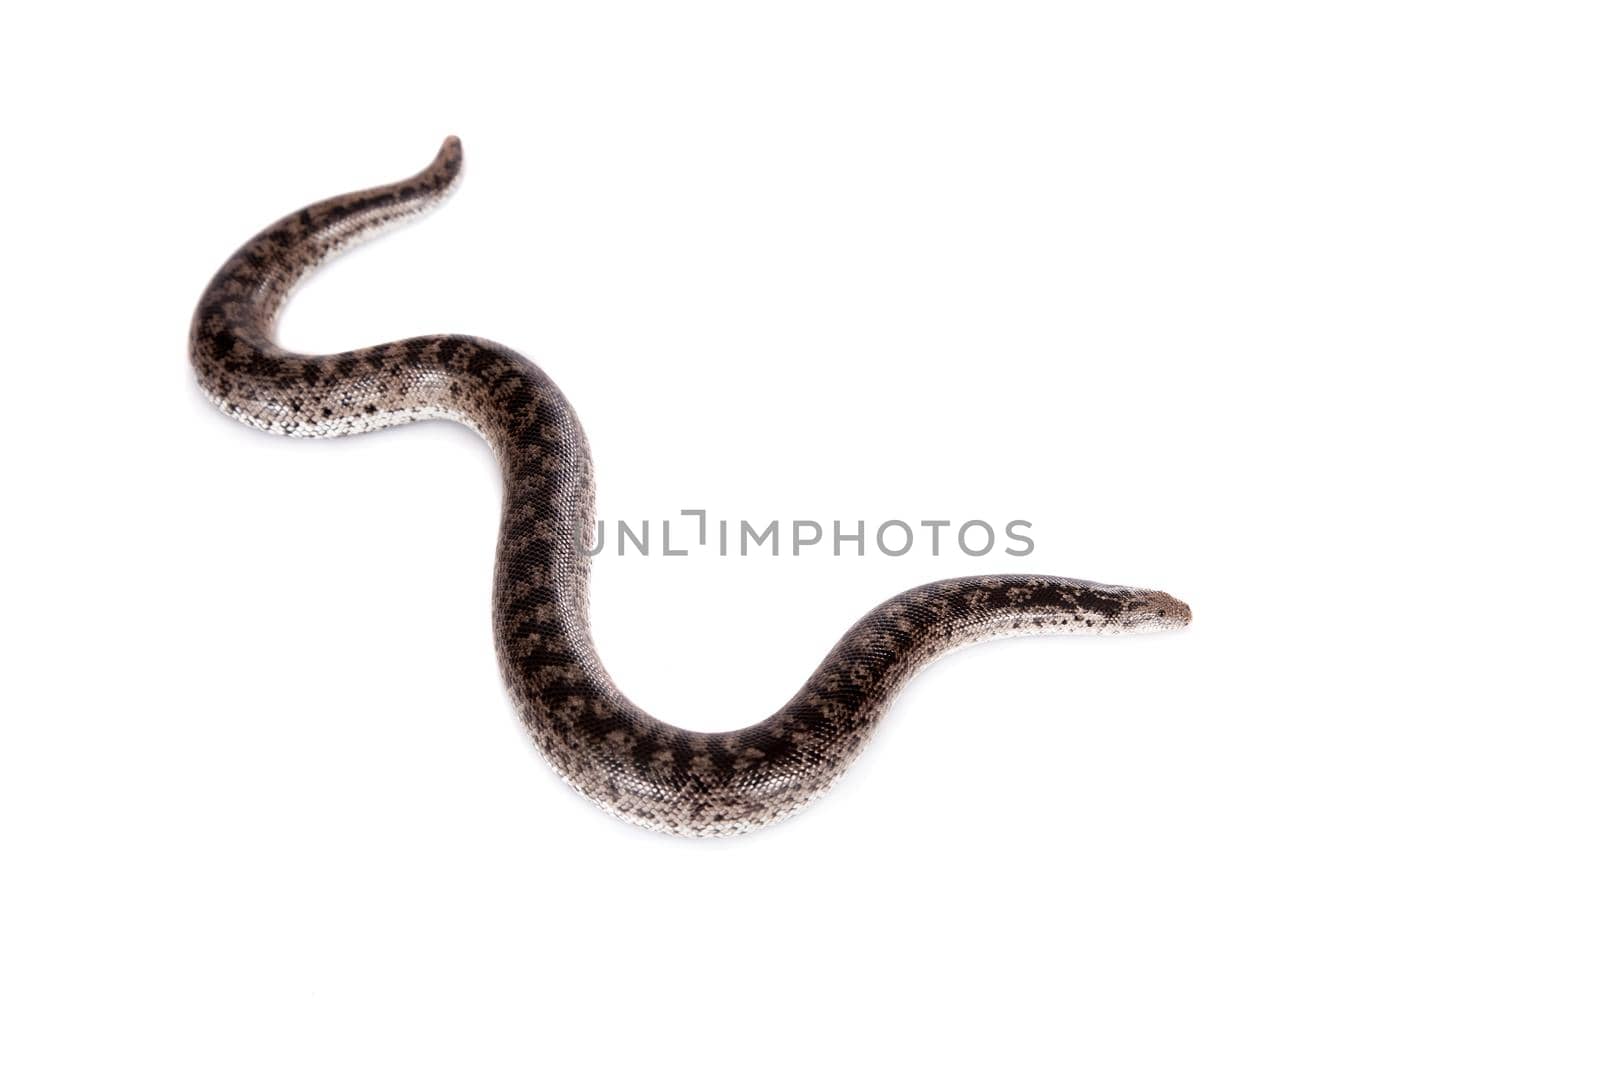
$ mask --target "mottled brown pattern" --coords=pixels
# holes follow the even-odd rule
[[[192,322],[191,359],[203,391],[227,414],[271,433],[333,437],[426,418],[451,418],[475,427],[495,449],[504,472],[504,502],[493,589],[494,632],[501,670],[519,712],[551,766],[578,790],[621,818],[659,831],[698,836],[734,834],[783,819],[823,793],[856,757],[896,693],[920,667],[961,644],[1019,633],[1068,632],[1120,633],[1181,627],[1189,621],[1188,607],[1164,593],[1035,575],[971,577],[923,585],[881,604],[850,629],[792,699],[776,714],[746,729],[714,734],[682,730],[650,717],[618,691],[595,654],[587,622],[587,558],[573,533],[593,530],[591,457],[575,413],[552,381],[522,356],[494,342],[467,336],[421,337],[335,355],[307,356],[282,350],[273,341],[275,317],[296,282],[332,252],[441,201],[461,173],[461,146],[451,137],[428,168],[408,181],[326,200],[286,217],[250,240],[222,267],[203,295]]]

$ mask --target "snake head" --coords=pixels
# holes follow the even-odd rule
[[[1179,629],[1188,625],[1193,617],[1188,604],[1167,593],[1155,590],[1083,582],[1079,583],[1064,583],[1063,598],[1076,621],[1108,633],[1140,633]]]
[[[1130,602],[1125,612],[1124,626],[1131,632],[1144,632],[1177,629],[1187,626],[1192,621],[1192,611],[1186,603],[1164,592],[1141,590],[1139,597]]]

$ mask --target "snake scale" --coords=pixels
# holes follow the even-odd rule
[[[763,722],[729,732],[694,732],[659,721],[629,701],[613,682],[595,652],[588,620],[588,557],[581,542],[596,521],[591,462],[585,435],[569,403],[548,376],[520,354],[492,341],[460,335],[424,336],[327,356],[288,352],[274,342],[276,318],[297,282],[333,253],[440,202],[456,187],[463,167],[460,142],[452,136],[427,168],[407,180],[318,202],[269,225],[228,259],[203,293],[191,323],[190,357],[201,388],[225,414],[270,433],[314,437],[351,434],[438,417],[465,423],[489,442],[503,470],[503,507],[493,580],[493,622],[499,665],[515,706],[543,755],[562,778],[613,815],[651,829],[689,836],[727,836],[783,820],[825,792],[858,755],[899,689],[922,667],[949,650],[977,641],[1025,633],[1124,633],[1178,628],[1190,620],[1188,606],[1163,592],[1037,575],[999,575],[939,581],[901,593],[870,611],[845,634],[790,701]],[[715,658],[700,667],[716,674]]]

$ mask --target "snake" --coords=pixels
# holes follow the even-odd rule
[[[494,451],[504,490],[492,586],[492,621],[498,664],[511,701],[547,764],[577,791],[625,822],[683,837],[723,837],[778,823],[826,793],[861,752],[898,693],[918,671],[949,651],[981,641],[1016,635],[1080,633],[1121,634],[1179,629],[1192,620],[1187,604],[1161,591],[1035,574],[998,574],[937,581],[902,592],[870,610],[843,635],[790,700],[772,715],[743,728],[712,733],[679,728],[638,708],[615,684],[596,652],[589,619],[589,551],[597,514],[590,448],[573,407],[550,377],[526,357],[494,341],[463,335],[422,336],[333,354],[304,354],[277,345],[275,322],[297,284],[330,256],[438,205],[457,188],[464,168],[461,142],[450,136],[430,164],[412,178],[315,202],[265,228],[229,257],[203,292],[192,318],[188,352],[201,392],[227,416],[272,434],[314,438],[350,435],[426,419],[454,420],[475,430]],[[1026,744],[1026,730],[992,713],[967,724],[974,745],[1002,753]],[[712,684],[729,671],[729,648],[712,632],[699,634],[698,677]],[[970,782],[978,767],[956,771]]]

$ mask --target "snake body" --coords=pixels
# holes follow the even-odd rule
[[[622,819],[668,833],[695,836],[730,835],[783,820],[825,792],[858,755],[895,695],[917,670],[950,649],[985,639],[1025,633],[1138,632],[1182,627],[1191,617],[1185,604],[1161,592],[1037,575],[997,575],[940,581],[909,590],[874,608],[847,632],[790,701],[770,717],[743,729],[712,733],[679,729],[644,712],[618,690],[595,652],[588,620],[588,557],[581,542],[593,529],[595,512],[590,452],[574,410],[551,379],[527,359],[498,343],[459,334],[419,337],[328,356],[289,352],[274,343],[276,318],[296,283],[330,254],[440,202],[457,185],[463,165],[460,142],[449,137],[429,167],[407,180],[318,202],[275,222],[236,251],[207,286],[193,317],[189,355],[202,390],[225,414],[270,433],[316,437],[347,435],[433,417],[455,420],[474,428],[493,447],[503,471],[504,497],[493,584],[493,622],[499,665],[516,709],[551,767],[577,790]],[[716,675],[715,653],[699,668]],[[1003,725],[985,727],[1003,744]]]

